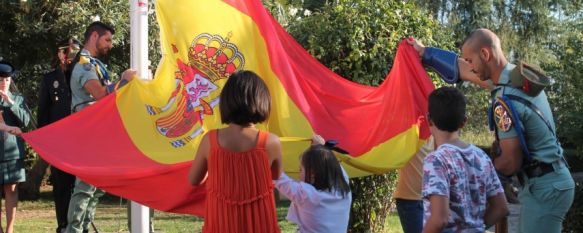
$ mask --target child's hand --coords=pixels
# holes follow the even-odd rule
[[[312,137],[312,145],[321,144],[319,145],[324,145],[325,143],[325,142],[324,138],[319,135],[315,134]]]

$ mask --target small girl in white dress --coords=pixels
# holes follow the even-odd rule
[[[279,192],[291,200],[291,204],[288,212],[287,219],[298,224],[298,232],[303,233],[333,233],[346,232],[347,230],[352,198],[347,175],[331,150],[324,145],[324,139],[317,134],[312,139],[314,144],[304,152],[301,158],[300,181],[295,181],[282,172],[281,178],[275,181],[275,185]]]

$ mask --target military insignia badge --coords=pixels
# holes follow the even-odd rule
[[[507,105],[503,102],[499,100],[495,103],[493,112],[496,125],[497,128],[503,132],[508,132],[512,127],[513,122],[510,114],[511,114]]]
[[[59,82],[55,80],[53,83],[53,87],[56,88],[60,87],[59,86]]]

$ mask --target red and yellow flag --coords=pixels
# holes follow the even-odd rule
[[[346,80],[329,70],[308,54],[268,13],[259,0],[158,0],[155,5],[161,32],[163,58],[152,81],[136,80],[91,106],[63,120],[24,135],[28,143],[49,163],[111,193],[163,211],[201,215],[204,207],[204,187],[193,187],[188,183],[187,174],[202,135],[210,129],[221,127],[218,104],[220,91],[230,74],[239,70],[252,70],[264,79],[270,90],[273,105],[270,120],[259,127],[281,136],[284,152],[284,170],[291,175],[297,174],[299,167],[299,156],[310,144],[293,138],[308,138],[315,132],[328,139],[336,139],[351,155],[338,155],[351,176],[362,176],[398,168],[408,161],[429,134],[424,118],[427,107],[427,97],[434,87],[422,66],[414,48],[403,43],[399,46],[393,67],[383,84],[378,87],[363,86]]]

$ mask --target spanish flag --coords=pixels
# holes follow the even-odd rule
[[[334,139],[351,155],[338,155],[343,165],[352,177],[383,173],[403,166],[430,135],[424,117],[427,107],[427,97],[434,87],[422,66],[415,50],[403,42],[399,45],[392,69],[383,84],[378,87],[363,86],[346,80],[325,67],[307,53],[271,16],[258,0],[157,0],[156,5],[157,18],[160,25],[163,57],[153,80],[135,80],[93,105],[60,121],[22,136],[47,162],[109,192],[162,211],[203,215],[205,195],[204,186],[194,187],[188,183],[187,174],[201,138],[210,129],[222,127],[218,108],[220,91],[230,74],[239,70],[252,70],[265,80],[270,90],[273,105],[269,121],[258,127],[281,136],[284,153],[284,170],[293,176],[299,169],[299,155],[309,146],[309,142],[297,138],[310,138],[315,132],[327,139]]]

